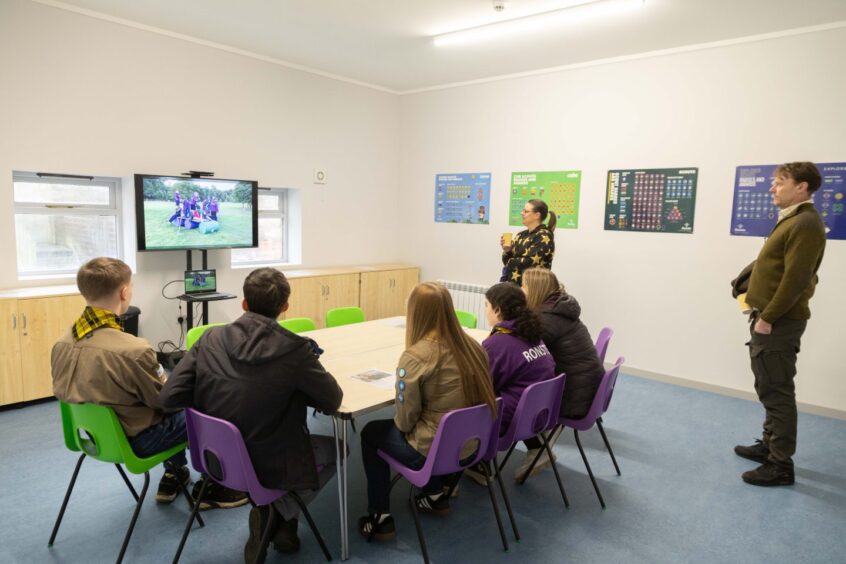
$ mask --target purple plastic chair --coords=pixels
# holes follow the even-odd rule
[[[299,506],[322,550],[327,560],[331,561],[331,556],[311,516],[301,498],[293,491],[265,488],[259,482],[241,433],[231,422],[209,416],[190,408],[185,410],[187,432],[192,465],[194,469],[223,486],[235,490],[248,492],[251,503],[255,506],[267,505],[286,495],[290,495]],[[205,479],[183,534],[173,564],[177,564],[193,522],[196,516],[208,482]],[[262,536],[261,543],[256,562],[263,562],[276,519],[276,511],[270,511],[270,517]]]
[[[428,564],[429,558],[415,502],[415,489],[424,487],[433,476],[441,476],[457,473],[484,460],[491,449],[491,444],[496,445],[501,418],[501,398],[496,398],[497,417],[493,419],[489,407],[485,404],[451,411],[442,417],[424,465],[418,470],[411,469],[380,450],[377,454],[390,465],[398,474],[392,481],[391,488],[401,476],[410,482],[409,500],[424,560]],[[481,464],[487,477],[488,489],[504,549],[508,551],[508,546],[491,482],[487,465]],[[461,460],[461,450],[464,445],[472,441],[478,441],[479,447],[474,455],[467,460]]]
[[[520,540],[510,503],[501,478],[501,471],[507,462],[518,442],[538,436],[552,461],[551,448],[544,433],[557,426],[566,375],[562,374],[557,377],[530,385],[524,390],[516,407],[514,415],[507,430],[496,442],[492,442],[492,452],[488,453],[486,460],[492,460],[495,466],[495,474],[503,497],[516,539]],[[553,463],[553,471],[566,507],[570,506],[556,466]],[[501,464],[497,464],[496,457],[497,453],[506,449],[507,453]],[[536,458],[523,477],[528,476],[539,459]],[[519,483],[524,483],[525,479]]]
[[[604,363],[604,361],[610,340],[614,332],[610,327],[604,327],[599,334],[595,346],[598,355],[601,362]],[[603,420],[601,416],[597,420],[597,425],[605,445],[610,455],[616,471],[619,476],[621,472],[603,427]],[[608,394],[602,413],[603,415],[608,409],[612,394]]]
[[[610,340],[614,333],[612,329],[608,327],[604,327],[600,332],[595,343],[595,347],[601,363],[604,363]]]
[[[578,432],[590,429],[597,421],[606,408],[614,389],[620,367],[626,359],[619,357],[613,367],[605,372],[590,409],[585,417],[577,420],[564,418],[559,418],[559,425],[572,428],[574,432],[574,436],[582,458],[603,510],[606,506],[580,441]]]

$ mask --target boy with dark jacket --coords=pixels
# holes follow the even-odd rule
[[[308,405],[326,412],[335,411],[341,404],[342,392],[334,378],[319,363],[316,343],[280,327],[277,319],[288,307],[290,286],[282,272],[271,268],[262,268],[251,272],[244,282],[243,315],[233,323],[208,329],[176,367],[160,395],[161,404],[168,407],[192,407],[204,413],[233,423],[243,436],[259,480],[265,487],[296,491],[307,504],[335,473],[335,443],[331,437],[310,436],[306,422]],[[271,510],[277,511],[284,520],[272,537],[275,549],[284,552],[296,552],[300,546],[296,531],[299,508],[287,495],[268,507],[252,509],[249,516],[250,536],[245,549],[246,562],[252,562],[259,546],[262,530]]]

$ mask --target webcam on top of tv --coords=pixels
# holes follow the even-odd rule
[[[198,171],[190,170],[181,174],[188,176],[192,178],[213,177],[215,173],[210,171]]]

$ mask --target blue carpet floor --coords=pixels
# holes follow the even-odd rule
[[[549,469],[519,487],[510,479],[523,454],[519,451],[504,472],[523,540],[503,554],[486,490],[465,479],[447,517],[422,516],[432,562],[715,563],[829,563],[846,561],[846,421],[800,414],[795,486],[769,489],[744,485],[739,475],[756,465],[733,455],[732,446],[751,443],[758,435],[763,412],[757,403],[622,375],[604,425],[623,472],[618,478],[596,429],[582,434],[583,442],[609,508],[601,511],[569,429],[554,447],[572,508],[565,510]],[[63,447],[57,403],[53,402],[0,412],[0,563],[95,563],[115,561],[134,503],[113,466],[86,460],[54,547],[48,550],[47,541],[77,457]],[[157,564],[171,561],[189,510],[183,499],[163,507],[147,498],[124,561]],[[247,537],[248,507],[205,512],[206,528],[193,530],[181,561],[212,564],[243,562],[243,547]],[[418,562],[422,560],[407,503],[407,483],[399,484],[392,499],[399,537],[395,542],[369,545],[351,529],[351,562]],[[310,507],[336,561],[340,554],[337,486],[333,479]],[[352,526],[366,508],[365,486],[357,435],[352,435],[350,471],[350,518]],[[270,551],[267,562],[321,562],[322,554],[304,522],[300,524],[302,551],[291,557]],[[332,434],[327,418],[310,418],[311,433]],[[359,430],[368,419],[391,417],[390,409],[356,422]],[[150,482],[153,493],[162,470],[156,469]],[[132,477],[139,490],[142,479]]]

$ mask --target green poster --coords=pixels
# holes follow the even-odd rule
[[[512,172],[509,213],[509,226],[522,226],[521,212],[528,200],[535,199],[543,200],[556,215],[558,228],[574,229],[578,227],[579,200],[581,171],[552,171],[548,172]]]
[[[608,172],[607,194],[605,212],[605,230],[642,231],[680,233],[693,233],[696,194],[698,175],[698,167],[689,167],[682,169],[658,169],[612,170]]]

